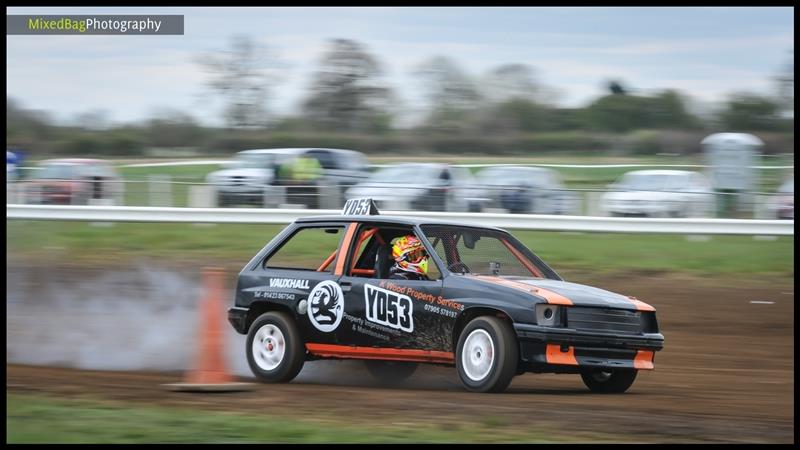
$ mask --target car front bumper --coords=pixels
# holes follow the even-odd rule
[[[649,370],[654,369],[654,360],[655,352],[663,348],[664,336],[658,333],[650,333],[638,335],[630,335],[581,331],[573,329],[556,328],[525,324],[515,324],[514,327],[520,343],[520,356],[526,371],[539,372],[554,372],[575,373],[584,368],[619,368]]]

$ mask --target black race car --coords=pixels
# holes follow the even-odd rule
[[[470,391],[495,392],[504,391],[514,376],[527,372],[580,374],[585,384],[594,392],[625,392],[633,383],[639,370],[654,369],[654,354],[664,346],[653,307],[634,298],[566,281],[508,232],[501,229],[423,219],[380,216],[370,200],[349,200],[341,216],[308,217],[296,220],[271,241],[240,271],[235,296],[235,306],[228,311],[228,319],[238,333],[247,334],[246,353],[253,374],[265,382],[289,382],[299,373],[306,359],[345,358],[365,360],[370,373],[383,379],[400,380],[412,374],[419,362],[455,366],[463,384]],[[393,279],[391,243],[403,235],[419,238],[428,256],[427,280]]]

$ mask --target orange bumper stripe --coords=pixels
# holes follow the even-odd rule
[[[454,356],[453,352],[432,351],[413,349],[379,348],[375,347],[362,347],[312,343],[307,343],[306,347],[308,351],[316,355],[321,356],[345,358],[370,359],[428,362],[454,363]]]
[[[654,369],[653,358],[654,360],[654,351],[646,350],[638,350],[634,360],[634,368],[639,369]]]
[[[525,283],[504,279],[497,277],[478,275],[473,275],[474,278],[517,289],[542,297],[546,300],[548,304],[563,305],[573,305],[572,301],[565,297],[552,291],[534,286]]]
[[[574,348],[570,345],[567,352],[561,352],[560,348],[561,346],[557,344],[548,344],[546,348],[546,360],[549,364],[578,365],[577,361],[574,354]]]
[[[639,300],[634,297],[628,296],[628,299],[635,305],[637,310],[640,311],[655,311],[655,308],[650,305]]]

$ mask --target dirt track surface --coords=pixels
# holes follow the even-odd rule
[[[502,425],[495,429],[501,434],[504,427],[533,427],[564,435],[600,433],[619,437],[619,441],[660,442],[746,442],[789,443],[794,441],[794,395],[793,286],[787,281],[769,284],[760,281],[722,282],[676,276],[640,276],[603,280],[571,276],[568,280],[588,283],[637,297],[657,307],[666,348],[655,355],[656,371],[643,371],[626,395],[591,395],[577,375],[526,374],[516,377],[505,394],[475,394],[462,391],[453,368],[424,365],[404,386],[384,386],[370,378],[357,361],[308,363],[318,369],[286,385],[257,385],[253,392],[217,394],[168,393],[160,384],[180,381],[181,373],[124,372],[92,371],[7,364],[7,392],[45,392],[67,397],[90,397],[153,404],[244,412],[357,423],[435,423],[445,427],[491,420]]]

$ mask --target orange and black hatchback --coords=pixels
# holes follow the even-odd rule
[[[502,392],[515,376],[526,372],[579,374],[592,392],[623,393],[633,384],[639,370],[653,370],[655,352],[662,349],[664,337],[660,334],[654,307],[631,297],[566,281],[512,235],[502,229],[424,219],[381,216],[370,199],[348,200],[343,215],[311,217],[296,220],[263,248],[240,272],[229,320],[238,333],[247,334],[246,355],[253,373],[264,382],[287,382],[296,377],[306,360],[325,358],[363,359],[371,373],[380,378],[400,380],[411,375],[420,362],[455,366],[465,389],[478,392]],[[393,276],[396,261],[392,258],[392,243],[407,236],[415,236],[424,247],[428,261],[424,276],[414,280]]]

